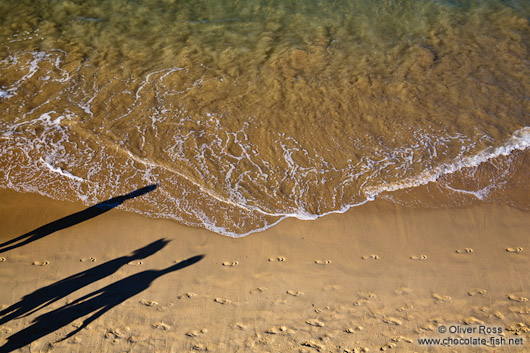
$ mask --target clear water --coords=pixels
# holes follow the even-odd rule
[[[158,190],[126,203],[126,209],[155,217],[168,218],[235,237],[270,227],[286,217],[313,219],[331,212],[341,212],[379,196],[407,205],[436,206],[463,206],[471,199],[492,202],[506,202],[524,210],[530,209],[527,148],[530,141],[530,61],[530,1],[183,1],[161,0],[139,1],[0,1],[0,187],[36,192],[58,199],[82,201],[91,204],[157,182]]]

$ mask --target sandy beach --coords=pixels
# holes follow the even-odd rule
[[[0,351],[47,352],[364,352],[372,351],[423,352],[526,352],[530,338],[528,257],[530,216],[511,207],[482,204],[467,208],[443,209],[422,209],[406,208],[382,201],[375,201],[341,214],[330,215],[315,221],[287,220],[267,231],[236,239],[180,225],[172,221],[150,219],[114,208],[88,217],[87,207],[80,204],[55,201],[44,197],[2,190],[0,210],[0,287],[0,324]],[[419,338],[448,338],[454,339],[452,347],[419,345]],[[466,345],[461,339],[487,339],[487,345]],[[19,247],[9,241],[18,237],[27,243]]]
[[[530,55],[530,0],[271,1],[188,0],[0,1],[0,352],[100,353],[193,352],[239,353],[484,352],[530,352]]]

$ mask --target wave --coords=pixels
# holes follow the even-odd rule
[[[445,175],[452,174],[465,168],[471,168],[476,167],[483,163],[500,156],[506,156],[516,150],[526,150],[530,145],[530,127],[525,127],[514,132],[510,138],[505,143],[500,146],[494,147],[489,147],[472,156],[467,156],[449,163],[446,163],[429,170],[423,172],[419,175],[412,178],[408,178],[397,183],[378,185],[366,188],[365,192],[370,199],[375,199],[375,197],[383,192],[389,192],[416,187],[437,181],[441,177]],[[479,198],[484,197],[475,195]]]
[[[324,159],[306,143],[300,143],[295,134],[276,133],[272,142],[278,150],[272,159],[258,158],[260,149],[268,148],[271,142],[260,146],[250,142],[254,137],[249,127],[230,132],[221,123],[227,116],[207,112],[203,115],[214,128],[211,132],[200,127],[200,134],[189,128],[184,136],[180,129],[168,130],[168,121],[160,107],[156,107],[158,113],[140,121],[134,118],[136,110],[144,111],[147,101],[160,84],[187,70],[180,67],[158,70],[147,74],[141,81],[134,80],[135,89],[128,88],[132,103],[121,114],[113,118],[110,131],[105,124],[92,126],[97,116],[93,106],[104,94],[103,89],[94,89],[77,100],[60,101],[61,91],[54,97],[41,100],[37,107],[22,107],[27,96],[25,85],[36,80],[44,85],[38,94],[45,94],[46,84],[67,84],[66,91],[78,86],[74,74],[64,69],[65,54],[61,52],[46,53],[22,53],[10,60],[17,63],[20,77],[3,90],[7,93],[0,102],[12,108],[17,100],[22,103],[14,117],[0,122],[2,162],[9,172],[0,175],[3,186],[22,191],[37,192],[53,198],[82,201],[89,204],[125,191],[128,187],[140,187],[145,183],[160,183],[163,196],[147,197],[145,202],[131,202],[125,209],[152,217],[174,219],[184,224],[202,227],[223,235],[238,237],[265,230],[288,218],[311,220],[333,213],[341,213],[375,199],[382,194],[422,186],[467,168],[474,168],[490,160],[507,155],[516,150],[526,150],[530,142],[530,127],[519,128],[502,142],[483,134],[474,139],[458,132],[452,135],[416,128],[406,144],[392,147],[378,142],[365,149],[360,145],[351,151],[365,154],[353,162],[349,160],[340,168],[328,161],[330,157],[343,155],[348,158],[350,150],[340,151]],[[486,199],[487,188],[477,192],[446,186],[449,190],[471,195],[479,199]],[[211,137],[212,142],[187,151],[183,149],[189,142]],[[148,143],[165,146],[161,154],[145,153]],[[240,182],[250,173],[259,176],[252,180],[253,185]],[[233,142],[238,142],[239,153],[226,151]],[[250,161],[247,171],[238,170],[241,161]],[[171,131],[170,140],[164,141],[160,136],[165,130]],[[205,79],[192,81],[190,87],[197,87],[205,83]],[[292,182],[287,192],[279,192],[285,182]],[[66,108],[47,110],[66,101]],[[451,155],[455,156],[452,160],[435,163]],[[311,205],[311,195],[317,195],[316,204]],[[158,97],[157,105],[169,105]],[[127,128],[113,129],[115,124],[122,124]],[[483,141],[489,142],[482,150],[478,148]],[[220,164],[208,165],[212,160],[218,160]],[[49,63],[53,69],[42,70]],[[172,93],[164,90],[162,98]],[[226,134],[227,140],[221,139],[220,134]],[[209,157],[197,156],[209,152]],[[456,152],[446,153],[457,146]],[[166,151],[179,151],[171,155]],[[181,124],[188,124],[187,117]],[[137,143],[144,147],[134,148]]]
[[[35,192],[57,199],[83,202],[88,205],[152,184],[160,184],[158,190],[125,203],[122,208],[156,218],[166,218],[234,237],[265,230],[287,218],[312,220],[331,213],[340,213],[375,199],[394,195],[394,202],[404,202],[403,192],[442,183],[445,192],[488,202],[505,198],[492,196],[513,178],[519,188],[524,177],[516,170],[477,177],[475,188],[445,180],[472,173],[506,156],[506,164],[520,170],[518,152],[529,150],[530,66],[527,59],[529,31],[526,5],[517,8],[500,1],[473,1],[465,6],[453,6],[455,2],[407,1],[384,7],[365,0],[358,2],[310,4],[300,5],[296,15],[281,2],[246,4],[221,3],[219,13],[197,16],[196,2],[179,2],[171,13],[157,1],[131,4],[128,14],[106,18],[117,6],[111,2],[94,3],[89,12],[82,4],[70,15],[60,9],[61,3],[44,4],[41,10],[24,1],[0,32],[0,150],[0,187]],[[32,21],[42,17],[40,11],[49,11],[48,22]],[[22,32],[12,21],[27,24]]]

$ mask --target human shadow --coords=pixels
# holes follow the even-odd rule
[[[156,253],[167,245],[169,241],[164,239],[160,239],[142,248],[136,250],[130,255],[117,258],[74,275],[37,290],[32,293],[25,296],[18,302],[5,309],[0,312],[0,325],[15,319],[27,316],[57,301],[82,288],[90,284],[113,274],[123,266],[132,261],[146,258]]]
[[[143,195],[156,189],[159,185],[153,184],[134,191],[128,194],[119,196],[99,203],[84,210],[65,217],[45,225],[23,235],[0,244],[0,253],[8,251],[28,244],[55,232],[72,226],[100,215],[120,205],[127,200]]]
[[[82,297],[69,304],[40,316],[34,320],[32,325],[14,334],[7,338],[7,342],[4,346],[0,347],[0,353],[11,352],[27,345],[36,340],[61,328],[86,315],[92,314],[77,328],[68,334],[57,342],[65,340],[73,336],[111,309],[148,288],[154,280],[168,273],[179,270],[196,263],[202,259],[205,255],[198,255],[162,270],[148,270],[132,275]]]

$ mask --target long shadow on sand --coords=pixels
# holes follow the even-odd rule
[[[100,215],[120,205],[127,200],[143,195],[156,189],[158,185],[154,184],[142,188],[125,195],[119,196],[99,203],[84,210],[50,223],[18,237],[0,244],[0,253],[8,251],[28,244],[55,232],[72,226]]]
[[[113,274],[123,266],[132,261],[146,258],[154,254],[165,247],[169,241],[161,239],[135,251],[130,255],[117,258],[74,275],[45,287],[39,289],[34,292],[23,297],[20,301],[1,311],[0,312],[0,325],[4,324],[14,319],[27,316],[57,301],[90,284]]]
[[[34,320],[32,325],[18,332],[7,338],[8,342],[4,346],[0,347],[0,353],[9,352],[25,346],[36,340],[61,328],[86,315],[92,314],[83,321],[82,325],[58,341],[62,341],[76,334],[92,322],[114,307],[118,305],[148,288],[154,280],[168,273],[179,270],[196,263],[205,256],[199,255],[190,258],[172,266],[162,270],[148,270],[132,275],[82,297],[69,304],[40,316]]]

